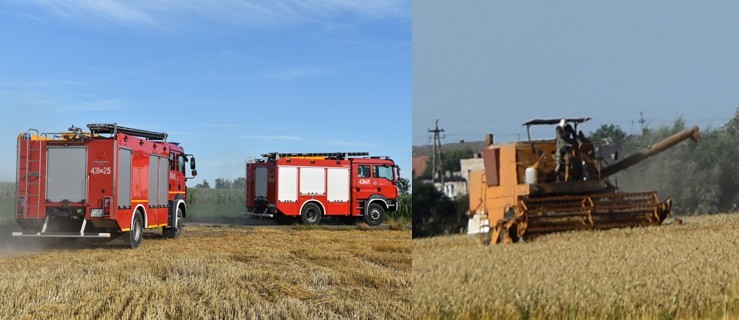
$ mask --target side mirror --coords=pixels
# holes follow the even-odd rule
[[[191,172],[191,174],[193,177],[197,176],[197,170],[193,169]]]
[[[190,169],[195,170],[196,168],[196,162],[195,158],[191,156],[190,163]]]

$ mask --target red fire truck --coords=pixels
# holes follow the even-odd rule
[[[286,223],[299,216],[304,224],[310,225],[319,223],[322,218],[331,216],[353,218],[361,216],[368,225],[376,226],[383,222],[386,214],[395,211],[398,193],[397,182],[399,175],[399,168],[389,157],[371,157],[365,152],[358,153],[271,153],[262,155],[262,159],[247,160],[246,169],[246,200],[247,214],[254,216],[273,217],[278,224]]]
[[[16,219],[24,232],[14,232],[12,236],[29,237],[99,238],[121,238],[134,249],[140,245],[143,229],[163,228],[163,237],[178,238],[184,226],[183,219],[187,216],[185,163],[189,161],[192,176],[196,175],[194,156],[185,153],[179,143],[167,142],[167,134],[124,127],[113,124],[88,124],[89,133],[73,126],[68,132],[56,133],[41,133],[33,128],[19,136],[17,146]]]

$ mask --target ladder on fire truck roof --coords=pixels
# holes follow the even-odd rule
[[[343,152],[321,153],[286,153],[272,152],[274,153],[263,154],[262,156],[270,159],[289,158],[301,158],[318,157],[322,157],[328,159],[336,159],[341,160],[353,157],[369,156],[369,152]]]
[[[122,133],[134,136],[145,138],[149,140],[158,140],[165,141],[168,135],[167,133],[163,133],[144,130],[126,127],[119,126],[115,123],[111,124],[88,124],[87,126],[90,130],[92,135],[99,134],[111,134]]]

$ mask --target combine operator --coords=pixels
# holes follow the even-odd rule
[[[569,165],[571,155],[573,149],[577,149],[579,148],[577,140],[577,136],[575,131],[570,124],[567,124],[565,119],[563,118],[555,129],[556,135],[555,169],[556,175],[556,181],[566,181],[567,179],[566,169]]]

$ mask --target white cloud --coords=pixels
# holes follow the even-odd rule
[[[253,0],[213,0],[207,1],[155,0],[1,0],[14,3],[21,7],[35,6],[43,8],[54,15],[73,22],[99,22],[132,27],[155,28],[170,28],[176,25],[184,25],[194,21],[252,26],[268,26],[309,22],[323,22],[329,17],[342,14],[356,15],[363,18],[376,19],[391,17],[410,18],[411,0],[376,0],[368,1],[346,0],[273,0],[269,1]]]
[[[0,83],[0,102],[10,105],[21,105],[25,108],[66,113],[69,112],[92,112],[131,109],[130,104],[120,100],[107,98],[78,92],[69,87],[72,85],[60,84],[54,81],[49,81],[48,83],[40,84],[32,83],[28,84],[18,83],[7,89]]]
[[[240,137],[241,139],[252,140],[281,140],[300,141],[304,140],[304,138],[299,136],[291,135],[253,135],[251,136],[244,136]]]

